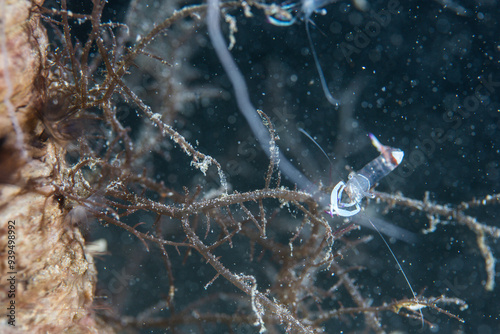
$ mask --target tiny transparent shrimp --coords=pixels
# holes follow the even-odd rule
[[[370,133],[369,136],[373,144],[381,154],[357,172],[351,172],[347,183],[340,181],[333,189],[331,195],[330,211],[328,213],[333,216],[334,215],[345,217],[350,217],[355,215],[361,211],[361,202],[364,197],[374,197],[370,192],[371,187],[378,183],[384,177],[394,170],[401,162],[404,156],[404,152],[399,149],[386,146],[381,144],[374,135]],[[345,191],[349,200],[342,200],[342,196]]]
[[[333,189],[331,195],[330,211],[328,212],[331,216],[336,215],[343,217],[350,217],[355,215],[360,212],[361,206],[361,202],[364,197],[374,197],[370,191],[371,187],[378,183],[384,177],[393,171],[403,161],[404,153],[402,150],[381,144],[374,135],[370,133],[369,136],[372,143],[381,154],[356,173],[351,171],[347,185],[341,180]],[[422,329],[424,326],[424,318],[421,308],[425,306],[419,302],[416,294],[404,270],[389,244],[375,224],[368,218],[371,225],[377,232],[390,252],[405,280],[413,296],[412,307],[419,312],[422,322]],[[342,202],[342,195],[344,190],[350,200]]]
[[[322,87],[325,96],[329,103],[336,107],[338,107],[341,101],[333,97],[328,88],[323,71],[320,64],[309,30],[309,22],[313,23],[311,17],[315,12],[321,15],[325,15],[326,11],[323,7],[329,4],[338,1],[336,0],[302,0],[301,3],[300,9],[296,9],[299,7],[299,3],[294,3],[280,7],[286,14],[285,16],[283,12],[279,13],[274,12],[270,15],[267,16],[270,23],[277,26],[289,26],[293,24],[297,21],[297,17],[305,21],[306,31],[308,39]],[[294,11],[299,11],[299,14],[294,16],[290,13]]]

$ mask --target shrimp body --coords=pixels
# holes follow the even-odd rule
[[[332,189],[330,208],[329,214],[347,217],[353,216],[359,212],[361,208],[361,202],[364,197],[373,197],[369,190],[384,177],[394,170],[401,162],[404,156],[404,152],[402,150],[383,145],[379,142],[373,134],[369,134],[372,143],[381,154],[357,172],[351,172],[347,183],[341,181]],[[347,193],[348,201],[345,196],[343,201],[341,196],[344,192]]]

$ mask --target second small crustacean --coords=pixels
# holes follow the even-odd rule
[[[267,16],[270,23],[276,26],[289,26],[295,23],[299,17],[301,19],[305,22],[307,36],[317,70],[322,88],[325,96],[329,103],[336,107],[340,106],[340,100],[334,97],[330,92],[322,69],[311,36],[309,29],[309,22],[313,23],[311,17],[315,12],[322,15],[326,14],[326,10],[322,7],[335,2],[338,0],[303,0],[299,3],[294,3],[282,6],[279,13],[274,12],[270,15]],[[295,11],[299,11],[298,15],[291,15]]]

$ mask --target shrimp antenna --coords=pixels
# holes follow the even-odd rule
[[[388,243],[382,234],[373,222],[368,218],[368,220],[372,226],[377,232],[387,247],[398,266],[400,271],[404,277],[416,303],[418,304],[418,301],[417,296],[410,282],[399,261]],[[422,322],[422,329],[424,326],[424,317],[421,309],[419,307],[419,311]]]
[[[317,55],[312,39],[310,33],[309,25],[309,21],[310,20],[306,19],[305,24],[306,28],[306,32],[311,49],[317,70],[318,74],[320,78],[321,85],[325,96],[329,103],[336,107],[340,106],[340,100],[334,98],[330,92],[326,82],[324,74]]]
[[[326,158],[329,162],[330,163],[330,167],[334,166],[333,165],[332,161],[330,159],[327,154],[315,139],[310,135],[302,128],[297,129],[314,143],[321,151]]]

